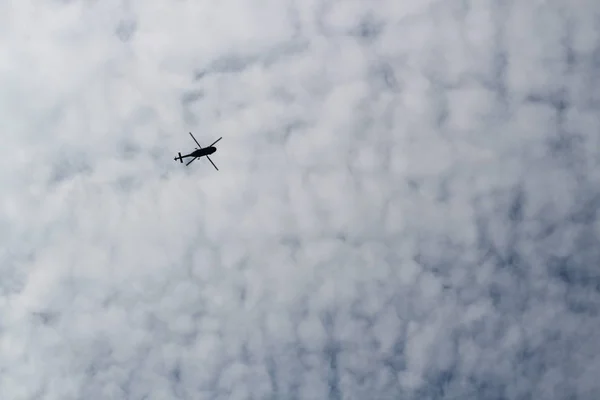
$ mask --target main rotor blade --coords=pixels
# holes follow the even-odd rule
[[[187,166],[192,163],[196,158],[197,160],[197,157],[193,157],[195,158],[191,158],[193,159],[191,160],[190,161],[186,163],[186,167]]]
[[[212,146],[222,139],[222,137],[221,137],[218,139],[209,146],[207,147],[211,147]]]
[[[207,158],[211,163],[218,172],[218,169],[214,163],[210,158],[208,155],[206,156]]]
[[[203,148],[201,146],[192,134],[193,133],[189,132],[190,135],[199,147],[199,148]]]

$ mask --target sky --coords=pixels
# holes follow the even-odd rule
[[[600,396],[600,142],[600,5],[596,0],[501,1],[289,0],[69,1],[3,0],[0,9],[0,399],[196,399],[344,399],[597,400]],[[204,147],[223,136],[212,159],[220,171],[201,158],[187,167],[172,159],[195,148],[190,131]]]

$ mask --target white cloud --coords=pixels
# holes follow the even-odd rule
[[[497,398],[598,398],[600,276],[598,116],[598,31],[594,17],[600,7],[593,1],[520,3],[482,2],[305,1],[297,2],[223,0],[218,2],[8,2],[0,5],[0,116],[3,134],[0,150],[0,399],[319,398]],[[194,147],[188,130],[204,145],[224,136],[213,159],[221,171],[201,159],[186,168],[172,158]]]

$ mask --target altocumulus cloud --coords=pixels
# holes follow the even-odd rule
[[[0,399],[598,399],[600,395],[600,238],[598,212],[600,201],[600,5],[595,1],[314,1],[51,1],[9,0],[0,4],[0,190]],[[186,168],[172,160],[177,151],[191,149],[190,130],[204,145],[224,136],[214,157],[219,173],[203,159]]]

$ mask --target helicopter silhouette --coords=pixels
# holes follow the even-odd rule
[[[194,151],[186,155],[182,155],[179,151],[178,156],[173,159],[176,161],[180,161],[180,163],[183,163],[183,158],[193,157],[190,161],[186,163],[186,167],[190,164],[196,159],[204,156],[208,159],[217,171],[219,170],[214,163],[210,158],[209,155],[214,153],[217,149],[213,146],[223,138],[221,137],[207,147],[203,148],[194,137],[191,132],[188,132],[198,146]]]

